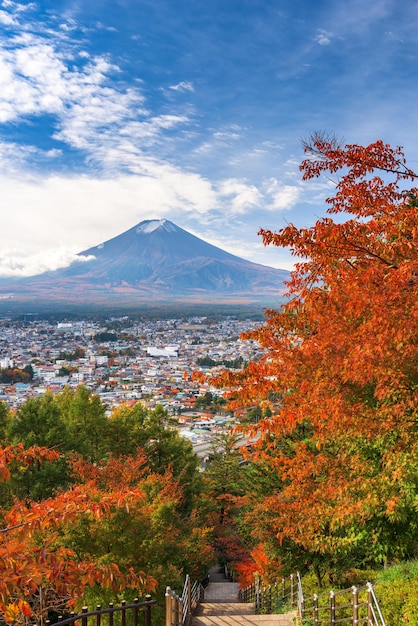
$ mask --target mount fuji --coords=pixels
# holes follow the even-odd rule
[[[283,282],[289,278],[289,272],[250,262],[210,244],[195,236],[166,219],[158,220],[143,221],[120,235],[79,253],[79,258],[66,268],[47,272],[28,278],[4,282],[0,288],[0,295],[6,290],[15,301],[38,302],[132,305],[153,302],[224,303],[247,304],[280,298],[284,290]]]

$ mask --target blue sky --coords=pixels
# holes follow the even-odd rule
[[[29,275],[69,264],[76,253],[117,235],[144,219],[168,219],[208,241],[244,258],[276,267],[291,268],[293,261],[289,251],[263,247],[257,232],[260,227],[278,229],[288,222],[307,227],[325,212],[324,198],[334,192],[331,181],[302,182],[298,166],[303,157],[300,139],[317,130],[332,131],[349,143],[368,144],[378,139],[404,146],[410,167],[417,168],[418,108],[418,2],[414,0],[174,0],[50,0],[35,2],[0,1],[0,275]]]

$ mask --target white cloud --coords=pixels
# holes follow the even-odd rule
[[[110,76],[120,71],[103,56],[91,58],[85,52],[78,53],[79,65],[74,66],[74,56],[72,51],[63,47],[58,51],[53,44],[36,35],[25,33],[0,46],[0,122],[17,122],[29,116],[54,115],[56,121],[54,139],[65,142],[70,146],[84,151],[87,159],[105,158],[106,148],[114,149],[118,134],[128,134],[129,124],[148,114],[143,107],[144,98],[137,88],[116,89],[110,85]],[[147,128],[147,142],[153,133],[157,135],[174,124],[178,120],[173,116],[168,115],[145,121]],[[135,140],[139,142],[140,134],[136,133]]]
[[[283,185],[276,179],[273,178],[268,181],[266,189],[266,195],[270,197],[269,210],[290,210],[299,201],[301,194],[301,190],[300,186],[290,185]]]
[[[227,205],[226,209],[228,213],[233,215],[242,214],[259,205],[262,198],[260,192],[254,185],[250,185],[237,179],[229,179],[219,184],[219,193],[221,197],[223,197]]]
[[[54,269],[65,268],[77,259],[78,261],[85,262],[95,258],[92,256],[78,256],[67,249],[62,247],[58,248],[53,248],[33,254],[29,254],[24,250],[11,250],[6,253],[0,253],[0,277],[26,277],[38,274]]]
[[[323,29],[319,29],[319,32],[315,38],[315,39],[319,45],[329,45],[333,36],[333,34]]]
[[[125,169],[137,172],[141,170],[144,152],[152,146],[162,146],[165,132],[189,121],[186,115],[151,115],[144,106],[144,98],[138,88],[118,88],[111,86],[110,78],[120,69],[103,56],[92,57],[86,52],[60,46],[59,52],[51,40],[46,42],[41,36],[25,33],[13,38],[7,47],[0,45],[0,123],[19,122],[29,116],[53,115],[55,119],[55,131],[51,126],[51,139],[62,142],[84,154],[85,163],[113,172]],[[181,83],[178,88],[190,89],[191,84]],[[74,58],[78,58],[78,65],[74,65]]]
[[[226,140],[236,140],[240,139],[241,135],[236,132],[228,131],[230,132],[221,131],[217,131],[219,132],[214,133],[214,138],[221,141]]]
[[[4,24],[5,25],[17,25],[17,21],[11,14],[4,11],[0,10],[0,23]]]
[[[173,85],[168,86],[171,90],[178,91],[186,91],[193,92],[195,91],[194,87],[192,83],[188,81],[181,81],[180,83]]]

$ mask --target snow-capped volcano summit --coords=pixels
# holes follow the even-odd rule
[[[38,275],[19,282],[16,295],[31,294],[42,299],[52,298],[56,301],[79,299],[88,302],[115,302],[119,299],[126,302],[163,301],[210,301],[214,303],[230,301],[249,301],[277,297],[283,292],[283,282],[290,275],[287,271],[256,264],[233,255],[200,239],[166,219],[144,220],[125,232],[103,243],[83,251],[78,255],[79,259],[66,268]]]
[[[161,220],[149,220],[141,222],[136,228],[136,233],[141,233],[148,234],[160,228],[165,230],[168,232],[175,232],[176,226],[171,222],[165,219]]]

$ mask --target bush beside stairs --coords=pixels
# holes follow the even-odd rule
[[[204,601],[200,603],[192,620],[192,626],[250,626],[254,625],[279,626],[294,626],[296,618],[296,611],[283,614],[255,614],[255,605],[251,603],[244,603],[239,600],[239,584],[227,579],[223,566],[214,566],[209,573],[209,583],[205,590]]]

